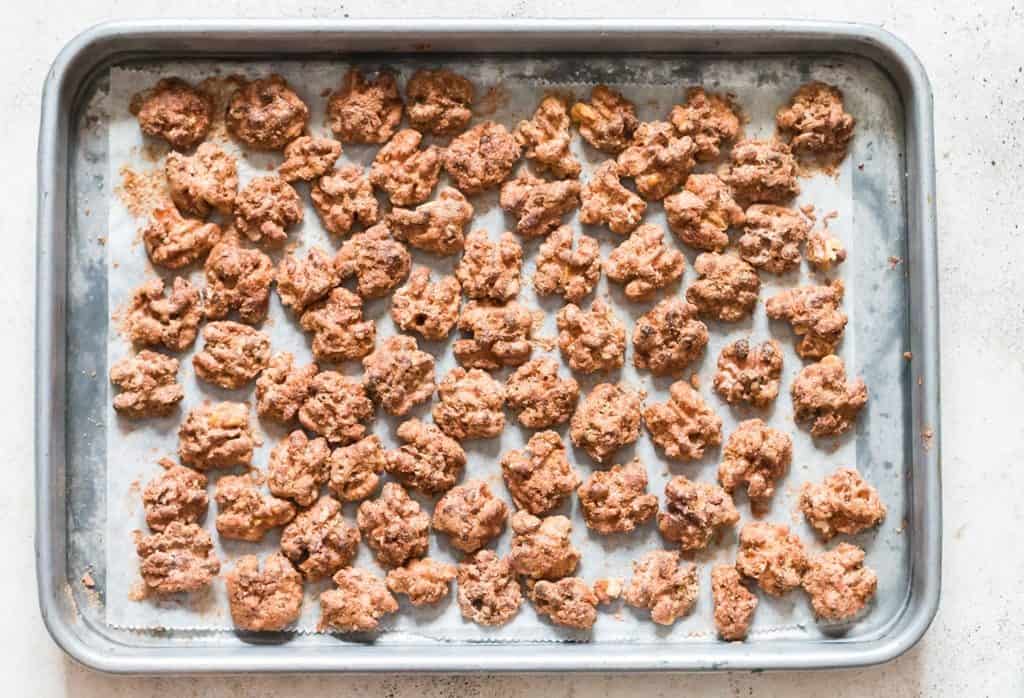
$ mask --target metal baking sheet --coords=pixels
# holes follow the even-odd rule
[[[921,436],[938,432],[930,102],[925,76],[906,48],[880,30],[848,25],[726,22],[665,23],[428,23],[414,33],[388,23],[307,24],[303,23],[202,22],[166,28],[163,24],[107,25],[78,38],[57,61],[47,86],[40,149],[40,213],[38,453],[40,599],[52,634],[75,658],[110,671],[370,670],[477,670],[793,668],[858,665],[889,659],[913,644],[927,626],[938,598],[938,440]],[[351,62],[405,66],[466,62],[465,52],[488,51],[481,63],[500,66],[505,80],[557,85],[606,81],[625,86],[638,83],[684,86],[703,83],[725,90],[740,74],[780,96],[810,77],[830,77],[844,88],[850,110],[860,118],[859,134],[840,182],[850,186],[849,208],[833,226],[852,249],[844,273],[850,291],[850,324],[843,350],[852,370],[864,376],[873,392],[868,412],[844,450],[879,488],[890,507],[889,521],[865,545],[882,579],[878,600],[868,617],[849,627],[823,628],[811,623],[764,625],[743,646],[716,642],[699,621],[663,636],[597,628],[592,636],[464,633],[393,633],[372,644],[349,643],[330,636],[288,635],[255,638],[216,630],[224,621],[182,624],[156,633],[109,621],[111,607],[125,600],[109,595],[105,550],[108,511],[118,508],[108,489],[107,410],[106,342],[112,309],[108,301],[109,248],[101,244],[113,190],[107,122],[95,115],[115,68],[159,66],[186,58],[253,61],[252,65],[299,66],[303,61],[337,62],[339,74]],[[798,463],[781,488],[794,487],[842,464],[822,452],[819,464]],[[668,471],[713,479],[714,456],[698,466],[669,466]],[[602,570],[585,551],[583,576],[596,577]],[[709,619],[710,599],[705,569],[700,606]],[[717,345],[700,365],[707,385]],[[648,463],[655,493],[663,483],[656,463]],[[78,580],[87,570],[97,582],[95,590],[84,589]],[[527,61],[505,53],[532,51],[550,54]],[[788,512],[777,501],[772,519],[788,519]],[[599,33],[601,55],[576,55],[592,52]],[[520,107],[526,117],[537,99]]]

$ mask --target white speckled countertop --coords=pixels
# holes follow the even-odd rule
[[[384,4],[359,0],[182,0],[173,4],[151,0],[94,0],[88,3],[45,1],[8,4],[0,31],[0,119],[6,166],[0,172],[5,199],[0,215],[8,262],[0,281],[0,315],[5,321],[0,393],[12,397],[0,410],[0,441],[6,445],[7,486],[0,490],[0,529],[5,533],[6,562],[0,578],[0,612],[6,631],[0,641],[0,671],[7,695],[37,698],[135,696],[362,696],[583,696],[590,698],[639,695],[832,696],[1024,696],[1024,623],[1020,612],[1024,554],[1010,536],[1024,514],[1019,493],[1024,489],[1024,438],[1019,397],[1024,391],[1024,254],[1020,220],[1010,205],[1024,184],[1024,7],[1007,0],[980,0],[969,4],[913,0],[866,0],[850,5],[794,0],[784,3],[738,0],[728,5],[709,1],[639,0],[628,5],[610,0],[517,0],[513,2],[398,0]],[[921,643],[899,660],[877,668],[845,672],[670,676],[666,675],[396,678],[311,677],[146,679],[109,677],[86,671],[65,658],[46,633],[37,611],[33,554],[32,414],[35,205],[35,149],[40,93],[48,65],[59,49],[80,30],[103,19],[162,16],[227,16],[367,17],[462,16],[474,17],[673,16],[685,11],[690,16],[789,17],[852,20],[879,24],[905,39],[923,60],[933,83],[936,110],[941,296],[944,487],[944,589],[938,617]]]

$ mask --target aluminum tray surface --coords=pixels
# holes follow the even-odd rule
[[[637,23],[424,23],[415,33],[389,23],[234,22],[106,25],[81,36],[58,58],[47,84],[40,144],[40,174],[37,427],[38,551],[40,602],[51,634],[71,654],[92,667],[119,672],[280,671],[761,669],[851,666],[884,661],[908,649],[925,630],[937,605],[939,582],[939,487],[937,441],[926,436],[937,431],[937,346],[930,98],[924,74],[908,50],[884,32],[864,27],[816,23],[728,22]],[[112,310],[107,303],[107,257],[96,237],[102,236],[111,195],[106,128],[90,119],[90,107],[108,88],[111,67],[154,66],[187,58],[246,57],[263,62],[319,60],[414,64],[459,63],[465,51],[488,52],[486,59],[514,71],[518,59],[505,53],[532,51],[550,53],[538,78],[556,83],[602,80],[623,85],[655,72],[683,86],[702,83],[703,68],[726,60],[749,65],[788,65],[799,75],[825,66],[853,81],[843,86],[856,103],[861,90],[879,110],[862,120],[850,159],[865,166],[852,169],[852,228],[837,222],[837,230],[856,237],[856,252],[847,263],[856,284],[846,342],[856,345],[854,372],[865,376],[873,397],[855,435],[857,464],[880,488],[890,509],[888,522],[868,544],[884,551],[883,590],[869,617],[850,627],[755,637],[743,645],[699,640],[603,641],[599,634],[588,642],[438,641],[355,643],[317,635],[245,636],[233,633],[183,630],[132,632],[105,623],[106,423],[106,340]],[[622,54],[621,66],[611,75],[593,73],[608,53]],[[97,582],[95,591],[83,587],[78,580],[88,570]],[[758,78],[775,85],[780,77],[766,70]],[[794,486],[803,480],[794,473],[781,486]],[[706,585],[700,603],[711,606]],[[889,257],[903,260],[890,269]]]

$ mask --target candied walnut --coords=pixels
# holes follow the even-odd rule
[[[719,636],[728,641],[741,641],[746,638],[758,603],[758,598],[745,587],[734,565],[717,565],[712,569],[711,578],[714,612],[714,621]]]
[[[401,284],[409,274],[411,263],[411,256],[403,244],[392,238],[386,224],[377,224],[369,229],[351,236],[342,246],[334,260],[343,280],[355,275],[357,292],[364,298],[370,299],[382,297]]]
[[[386,71],[379,72],[375,80],[367,81],[357,69],[350,69],[344,76],[338,89],[330,95],[327,106],[328,125],[342,142],[384,144],[394,133],[402,118],[403,105],[394,76]]]
[[[262,372],[256,382],[256,409],[259,416],[286,423],[294,419],[300,407],[309,395],[312,381],[319,369],[314,363],[301,367],[295,365],[293,355],[287,352],[279,352],[270,357],[267,367]]]
[[[290,307],[299,315],[312,304],[328,295],[330,291],[340,283],[340,276],[331,256],[318,246],[312,246],[303,260],[290,252],[281,261],[275,275],[278,293],[284,306]]]
[[[422,203],[427,200],[437,183],[440,174],[441,162],[441,149],[432,145],[421,150],[418,149],[422,139],[420,132],[413,129],[404,129],[395,134],[378,152],[371,166],[369,177],[372,184],[386,193],[394,206],[408,206]]]
[[[179,149],[187,149],[204,139],[209,131],[213,115],[214,107],[211,97],[179,78],[173,77],[159,80],[153,87],[133,97],[130,107],[131,112],[137,117],[141,129],[146,135],[163,139],[173,147]]]
[[[379,473],[383,472],[386,466],[386,458],[382,443],[376,435],[370,435],[348,446],[335,449],[331,455],[329,463],[330,470],[328,488],[341,501],[358,501],[369,497],[376,489],[379,482]]]
[[[250,631],[280,631],[299,619],[303,598],[303,579],[284,555],[276,553],[267,557],[261,572],[258,556],[248,555],[239,558],[234,568],[225,574],[225,579],[231,615],[235,626],[240,629]]]
[[[132,357],[125,357],[114,364],[110,370],[110,381],[121,390],[113,399],[113,407],[120,414],[134,418],[165,416],[171,413],[184,397],[183,387],[177,382],[178,360],[150,350],[143,350]]]
[[[226,318],[233,309],[244,323],[260,323],[265,319],[269,305],[270,287],[274,279],[273,263],[267,255],[257,250],[240,248],[232,239],[217,244],[210,253],[204,265],[206,281],[204,312],[207,318],[215,320]]]
[[[347,235],[357,222],[365,228],[374,224],[379,220],[379,205],[368,177],[363,172],[362,168],[356,165],[346,165],[331,171],[317,179],[313,184],[311,190],[311,199],[325,229],[330,233],[337,235]]]
[[[296,511],[295,506],[290,502],[270,496],[265,496],[260,490],[264,478],[256,470],[243,475],[225,475],[217,481],[214,498],[218,506],[216,525],[218,533],[225,538],[254,542],[259,542],[269,530],[289,523],[295,517]]]
[[[373,321],[363,319],[363,301],[358,295],[342,287],[338,287],[331,290],[326,299],[316,303],[301,315],[300,326],[306,331],[313,333],[312,346],[312,353],[318,360],[337,363],[364,357],[373,351],[376,338],[376,329]]]
[[[179,429],[179,443],[178,454],[182,463],[204,471],[217,468],[247,467],[251,465],[255,439],[249,423],[248,407],[247,403],[229,402],[211,403],[205,402],[189,412]]]
[[[516,412],[518,421],[524,426],[534,429],[542,429],[569,421],[579,398],[579,383],[570,376],[561,378],[558,374],[559,364],[553,359],[545,356],[530,361],[516,369],[508,378],[505,387],[507,405]]]
[[[739,521],[739,515],[731,497],[719,486],[711,483],[693,482],[682,476],[676,476],[670,480],[665,489],[665,511],[658,513],[657,520],[658,527],[664,539],[677,543],[683,551],[701,550],[709,545],[717,529],[733,525]]]
[[[707,326],[697,318],[697,307],[676,295],[664,299],[638,319],[634,327],[633,340],[634,351],[633,362],[638,369],[649,369],[653,375],[670,375],[679,373],[701,356],[708,340]]]
[[[420,350],[414,337],[398,335],[388,338],[374,351],[363,359],[364,377],[367,393],[390,414],[400,416],[407,414],[414,406],[430,399],[435,391],[434,374],[435,359],[429,354]]]
[[[880,524],[885,518],[887,511],[885,506],[881,501],[877,490],[864,480],[856,470],[842,468],[825,478],[823,483],[804,483],[799,494],[799,507],[810,525],[827,541],[839,534],[853,535]]]
[[[362,439],[366,431],[364,423],[373,417],[374,408],[363,383],[354,378],[332,371],[322,371],[312,379],[309,396],[300,408],[298,414],[300,423],[307,429],[326,438],[331,443],[346,445]]]
[[[621,184],[619,167],[614,160],[608,160],[601,164],[593,173],[590,179],[580,190],[581,206],[578,220],[585,225],[597,225],[606,224],[613,233],[628,234],[641,223],[647,206],[644,200]]]
[[[798,168],[789,146],[783,142],[772,140],[744,140],[736,143],[731,150],[732,165],[728,173],[722,179],[732,187],[736,198],[746,203],[786,203],[801,192],[797,180]]]
[[[620,578],[602,578],[595,581],[593,587],[593,591],[598,600],[598,604],[603,605],[609,605],[620,598],[624,591],[624,581]]]
[[[811,285],[788,289],[768,299],[766,303],[766,311],[770,319],[788,321],[795,334],[801,338],[796,348],[799,355],[804,358],[819,359],[833,353],[841,340],[848,319],[846,314],[840,309],[845,289],[843,281],[836,279],[826,286]]]
[[[578,177],[582,167],[571,151],[570,120],[566,103],[560,97],[548,96],[542,100],[536,110],[532,119],[520,121],[515,131],[515,138],[526,158],[534,161],[539,169],[549,171],[557,178],[561,179]]]
[[[346,521],[342,515],[341,505],[328,495],[318,498],[313,506],[297,515],[294,520],[285,527],[281,535],[281,551],[295,564],[307,580],[314,581],[326,578],[338,570],[351,564],[356,557],[360,536],[356,527]]]
[[[615,465],[608,471],[596,471],[579,487],[578,492],[582,513],[588,528],[604,535],[630,532],[656,514],[658,507],[658,501],[655,495],[647,493],[648,477],[645,469],[637,458],[624,465]]]
[[[745,524],[740,533],[736,567],[740,574],[756,580],[763,591],[773,596],[780,596],[799,586],[808,565],[808,560],[802,541],[784,525],[765,522],[753,522]]]
[[[714,174],[691,174],[686,181],[685,188],[680,192],[666,197],[663,203],[669,227],[682,242],[700,250],[721,252],[729,245],[729,238],[726,232],[730,227],[741,225],[745,220],[744,210],[734,201],[730,187]]]
[[[193,343],[197,335],[199,322],[203,319],[204,314],[199,291],[182,277],[175,277],[171,292],[165,297],[165,285],[163,279],[157,278],[149,280],[134,292],[127,314],[125,325],[129,337],[134,344],[144,346],[162,346],[172,351],[184,351]]]
[[[509,558],[510,565],[517,573],[532,579],[558,579],[573,574],[581,557],[580,552],[572,546],[570,538],[572,526],[568,518],[562,515],[539,518],[526,511],[517,511],[511,518],[513,533]]]
[[[795,153],[816,156],[825,155],[833,157],[837,162],[845,157],[848,145],[853,135],[855,119],[844,110],[842,94],[837,87],[816,81],[802,85],[792,97],[789,105],[778,110],[776,120],[780,133],[789,139],[790,146]]]
[[[616,154],[627,148],[639,123],[633,103],[625,98],[618,92],[603,85],[596,85],[591,92],[591,102],[578,102],[573,105],[570,114],[572,121],[577,124],[581,136],[594,148],[612,154]]]
[[[595,300],[587,312],[572,303],[563,307],[556,316],[558,331],[558,348],[572,369],[584,373],[605,372],[623,366],[625,350],[625,328],[608,304],[601,298]]]
[[[547,181],[534,176],[524,169],[516,179],[507,182],[501,186],[500,206],[516,218],[515,232],[527,239],[541,237],[548,234],[560,225],[562,217],[579,206],[580,184],[575,180]]]
[[[469,370],[457,366],[449,372],[438,386],[439,401],[434,407],[432,413],[434,421],[443,432],[456,440],[491,438],[499,435],[504,428],[505,422],[503,407],[505,398],[503,386],[482,370],[474,368]]]
[[[451,581],[456,578],[457,570],[456,566],[427,558],[410,561],[407,565],[390,570],[387,574],[386,581],[388,589],[394,593],[406,595],[413,606],[419,606],[436,604],[448,595]]]
[[[301,135],[309,119],[308,107],[280,75],[272,74],[266,78],[243,82],[230,98],[226,114],[226,124],[229,131],[237,138],[251,147],[268,150],[278,150]]]
[[[577,577],[568,577],[554,581],[542,580],[530,585],[529,595],[538,614],[549,617],[551,621],[557,625],[584,630],[590,629],[596,621],[599,598],[584,581]]]
[[[633,576],[624,594],[625,602],[633,607],[649,609],[654,622],[661,625],[671,625],[679,618],[689,613],[695,605],[699,589],[696,564],[680,565],[680,553],[672,551],[656,550],[647,553],[633,564]]]
[[[803,588],[810,598],[811,604],[816,616],[827,621],[843,621],[854,617],[870,602],[877,590],[877,574],[870,568],[864,567],[865,551],[857,546],[847,543],[841,543],[831,550],[812,557],[802,581]]]
[[[172,200],[179,210],[203,218],[214,209],[226,215],[232,212],[238,188],[237,160],[217,145],[203,142],[191,157],[173,151],[167,155],[165,162],[165,174]]]
[[[459,330],[470,337],[455,340],[452,352],[463,367],[492,370],[505,366],[518,366],[528,361],[532,353],[531,339],[535,320],[534,314],[514,300],[500,305],[487,302],[471,301],[462,308],[459,319]]]
[[[380,618],[386,614],[398,612],[398,603],[388,590],[383,580],[363,568],[346,568],[338,571],[332,578],[338,588],[322,592],[320,596],[321,610],[321,618],[318,627],[318,631],[359,632],[371,632],[378,628]]]
[[[501,302],[509,300],[518,295],[520,288],[520,275],[523,259],[523,248],[511,233],[503,233],[497,243],[493,243],[485,230],[477,230],[470,233],[466,238],[464,251],[456,269],[456,275],[466,296],[472,299],[487,299]]]
[[[682,253],[666,245],[664,239],[664,231],[659,225],[647,224],[637,228],[627,240],[614,249],[604,264],[604,271],[610,280],[625,285],[624,293],[629,300],[640,301],[650,299],[656,291],[669,285],[682,277],[686,261]]]
[[[280,177],[289,183],[297,180],[310,181],[323,176],[330,171],[342,153],[342,145],[334,139],[308,136],[300,136],[286,146],[284,150],[285,160],[278,169]]]
[[[485,121],[466,131],[452,140],[444,153],[443,161],[444,169],[454,181],[457,188],[466,195],[473,195],[497,186],[507,178],[520,155],[520,146],[514,136],[503,126],[492,121]]]
[[[466,465],[466,454],[458,442],[444,434],[438,427],[412,418],[398,426],[397,437],[405,443],[399,448],[385,453],[385,470],[406,486],[429,495],[443,492],[454,486]]]
[[[615,385],[605,383],[595,386],[574,413],[570,427],[570,435],[574,445],[585,450],[595,461],[604,462],[619,449],[636,441],[639,436],[642,403],[646,394],[622,384]]]
[[[418,249],[444,256],[455,254],[463,249],[465,242],[464,231],[474,212],[473,207],[457,189],[446,187],[440,190],[437,199],[420,205],[415,209],[393,208],[387,219],[387,223],[394,237]]]
[[[418,266],[414,268],[405,286],[397,290],[393,296],[390,311],[392,319],[398,327],[405,331],[415,331],[428,340],[443,340],[448,336],[458,320],[461,297],[461,286],[455,277],[446,275],[436,282],[430,283],[430,268]]]
[[[178,465],[167,459],[162,459],[159,464],[165,469],[160,475],[149,482],[143,492],[142,497],[147,525],[154,531],[163,531],[172,521],[178,521],[184,524],[196,523],[205,516],[208,507],[207,482],[206,476],[192,469]]]
[[[478,480],[471,480],[448,491],[438,502],[435,508],[431,523],[435,530],[447,534],[452,546],[466,553],[474,553],[500,534],[504,527],[508,512],[508,507],[504,502],[493,495],[490,488],[485,482]]]
[[[470,107],[474,98],[474,87],[468,79],[449,70],[443,69],[430,70],[420,69],[413,74],[406,86],[406,95],[408,103],[407,112],[411,126],[423,132],[439,135],[451,135],[459,132],[467,126],[472,116]]]
[[[580,484],[580,477],[569,463],[565,447],[559,434],[553,431],[544,431],[532,435],[524,450],[512,450],[502,458],[501,465],[506,485],[516,506],[533,514],[541,514],[559,505]],[[513,529],[516,520],[513,516]]]
[[[374,552],[378,563],[389,568],[400,567],[413,559],[422,557],[427,553],[430,518],[399,484],[385,483],[378,499],[365,501],[358,508],[357,524],[366,542]]]
[[[267,484],[270,492],[276,496],[291,500],[300,506],[308,507],[318,498],[320,488],[328,479],[328,459],[332,455],[325,439],[321,438],[309,439],[302,430],[295,430],[272,449],[269,459]]]
[[[234,228],[252,242],[262,242],[269,245],[279,245],[284,243],[287,238],[287,229],[302,222],[303,218],[303,204],[296,190],[287,182],[276,176],[261,176],[250,181],[236,196],[234,210]]]
[[[639,195],[648,200],[662,200],[682,184],[695,164],[694,158],[697,148],[688,136],[678,137],[671,124],[666,122],[642,122],[636,130],[631,144],[619,154],[617,161],[620,175],[633,178]]]
[[[715,160],[719,155],[721,145],[735,139],[740,132],[740,121],[735,103],[726,95],[708,94],[703,88],[695,87],[687,91],[685,104],[673,106],[670,119],[677,132],[681,135],[690,137],[696,145],[696,158],[703,162]]]
[[[805,256],[809,264],[817,270],[822,272],[831,270],[833,266],[837,266],[846,260],[847,252],[841,241],[830,233],[829,229],[826,227],[816,228],[808,234],[805,250]]]
[[[670,400],[665,403],[656,403],[647,407],[643,414],[644,422],[653,441],[662,448],[667,457],[680,460],[698,460],[703,457],[706,448],[721,443],[722,420],[713,411],[688,381],[679,380],[670,386]]]
[[[760,204],[756,204],[746,209],[744,231],[738,242],[739,255],[752,266],[774,273],[781,274],[797,268],[801,262],[800,244],[806,239],[810,224],[798,211],[781,206]]]
[[[719,356],[713,382],[714,389],[730,404],[747,403],[757,407],[765,407],[775,400],[779,391],[783,359],[781,347],[775,339],[767,340],[759,345],[751,345],[747,339],[740,339],[725,346]]]
[[[597,240],[581,233],[573,249],[573,230],[569,225],[565,225],[555,229],[541,245],[536,261],[536,269],[533,279],[534,288],[538,295],[561,294],[568,302],[578,303],[592,292],[598,281],[601,269],[600,247]]]
[[[774,495],[775,482],[787,472],[792,461],[793,445],[789,435],[769,427],[760,418],[742,421],[725,442],[722,459],[718,469],[718,478],[723,487],[730,493],[745,483],[748,496],[754,509],[761,507]]]
[[[522,602],[522,591],[507,558],[500,558],[493,550],[481,550],[458,566],[457,577],[458,581],[457,600],[463,617],[483,626],[500,626],[508,622],[516,615]]]
[[[692,283],[686,291],[686,299],[697,306],[699,312],[725,322],[736,322],[751,314],[757,303],[760,287],[760,279],[755,269],[738,257],[729,254],[701,253],[695,261],[694,268],[699,276],[698,280]]]
[[[147,253],[153,264],[169,269],[177,269],[185,267],[202,259],[221,238],[221,229],[218,225],[191,218],[184,218],[174,205],[155,208],[141,233]]]
[[[195,524],[187,524],[173,520],[163,531],[145,536],[136,530],[135,541],[137,554],[140,559],[140,573],[147,588],[159,594],[166,594],[197,591],[209,586],[220,570],[220,563],[213,548],[213,542],[209,533]]]
[[[816,363],[802,369],[790,387],[796,422],[808,424],[811,432],[815,437],[837,436],[849,430],[867,401],[869,391],[861,378],[848,383],[843,360],[834,355],[828,355]]]
[[[210,322],[203,329],[204,346],[201,352],[195,355],[192,361],[196,376],[200,379],[226,389],[240,389],[256,378],[267,365],[270,354],[270,342],[266,335],[246,325],[230,321]]]

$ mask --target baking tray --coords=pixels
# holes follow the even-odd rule
[[[931,96],[924,70],[907,47],[879,28],[850,24],[780,21],[416,21],[416,30],[399,21],[328,22],[225,20],[109,23],[87,31],[71,42],[54,62],[44,92],[39,154],[39,218],[37,312],[37,567],[42,615],[55,641],[78,661],[100,670],[138,673],[289,671],[749,670],[848,667],[882,662],[902,654],[924,634],[937,608],[940,583],[940,508],[938,384],[938,338]],[[724,57],[756,61],[759,55],[789,56],[801,62],[855,60],[869,66],[872,88],[892,96],[894,148],[875,148],[871,139],[859,138],[851,156],[872,163],[854,182],[859,234],[874,240],[868,262],[884,262],[884,254],[902,260],[884,283],[896,291],[880,299],[868,294],[854,316],[852,336],[875,330],[884,316],[887,346],[863,353],[854,369],[892,397],[885,412],[869,414],[857,429],[858,458],[895,471],[901,487],[898,507],[889,511],[900,533],[900,597],[861,632],[824,635],[811,642],[767,638],[740,645],[717,642],[412,643],[408,645],[340,644],[329,637],[293,636],[258,637],[181,631],[135,632],[111,628],[103,622],[102,566],[95,553],[103,549],[105,440],[94,436],[103,427],[106,393],[102,355],[110,313],[106,303],[105,270],[95,239],[102,234],[103,203],[81,179],[105,161],[102,140],[90,135],[86,108],[113,65],[173,58],[239,58],[293,60],[373,54],[394,58],[479,54],[550,54],[552,61],[588,72],[587,53],[603,55],[640,56],[677,65],[680,87],[699,81],[700,62]],[[893,370],[892,355],[909,350],[913,358]],[[86,570],[97,578],[97,591],[78,582]]]

